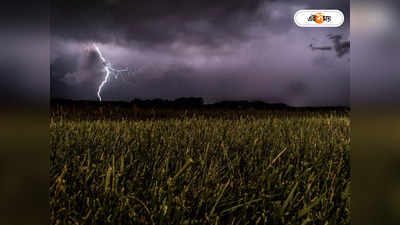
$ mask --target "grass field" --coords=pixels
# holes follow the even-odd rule
[[[206,111],[142,111],[135,109],[127,115],[115,110],[89,112],[69,111],[59,107],[51,112],[50,131],[51,156],[50,163],[50,224],[324,224],[350,224],[350,121],[347,112],[328,111],[324,112],[248,110]]]

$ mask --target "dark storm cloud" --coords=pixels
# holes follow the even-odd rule
[[[328,51],[334,50],[335,51],[337,56],[340,57],[341,57],[350,52],[350,41],[348,40],[342,41],[343,37],[340,35],[332,35],[330,34],[326,36],[333,42],[333,46],[319,46],[317,47],[312,44],[310,44],[310,46],[311,50]]]
[[[142,98],[196,96],[220,100],[241,98],[283,102],[296,105],[339,105],[348,104],[348,63],[340,59],[332,52],[323,53],[309,50],[310,39],[317,38],[320,45],[333,44],[326,36],[330,33],[343,36],[343,40],[348,38],[348,20],[341,28],[315,29],[302,29],[293,24],[293,15],[297,10],[307,8],[342,9],[347,19],[349,8],[348,1],[279,1],[240,1],[236,0],[210,1],[154,1],[115,1],[109,0],[92,2],[86,1],[52,1],[51,31],[52,93],[53,97],[83,98],[96,99],[95,92],[104,75],[100,64],[84,67],[91,57],[85,51],[93,42],[97,42],[105,57],[118,68],[127,67],[131,68],[143,67],[144,69],[135,74],[129,74],[117,80],[113,80],[103,88],[105,100],[130,100],[137,97]]]
[[[184,1],[180,0],[164,1],[151,0],[137,1],[78,1],[52,1],[52,19],[51,28],[54,35],[86,41],[95,40],[104,42],[115,41],[123,43],[135,41],[152,44],[171,42],[178,38],[182,38],[189,42],[209,44],[216,44],[229,38],[241,38],[243,34],[241,28],[256,18],[256,11],[264,1],[258,0],[247,1],[235,0],[224,0],[220,1],[202,0]],[[209,32],[214,32],[211,36]]]
[[[349,9],[349,1],[315,1],[307,0],[297,1],[251,0],[247,1],[239,0],[172,0],[168,1],[150,0],[141,0],[131,1],[127,0],[113,1],[108,0],[98,1],[80,1],[76,0],[66,1],[52,1],[51,8],[52,15],[51,22],[52,33],[63,37],[74,38],[82,40],[117,41],[127,41],[131,40],[155,43],[172,41],[177,38],[184,37],[191,41],[210,43],[221,41],[220,38],[239,38],[244,36],[243,29],[253,22],[267,23],[271,15],[259,8],[271,6],[279,7],[278,3],[285,5],[302,5],[315,8],[330,8],[341,9],[347,16]],[[212,36],[209,31],[215,31]],[[286,26],[277,26],[278,29]],[[285,18],[280,20],[286,22]],[[103,31],[111,31],[106,33]]]
[[[346,54],[349,53],[350,49],[350,41],[342,41],[342,36],[340,35],[335,35],[331,36],[330,34],[329,38],[333,41],[334,45],[334,48],[336,52],[338,57],[341,57]]]
[[[94,78],[99,77],[103,74],[102,67],[102,65],[99,59],[99,55],[93,50],[88,50],[79,62],[78,66],[77,71],[71,72],[66,73],[62,80],[63,81],[68,84],[73,85],[85,83],[84,84],[92,83]]]
[[[56,0],[51,3],[51,27],[52,37],[84,42],[95,41],[105,43],[115,43],[126,46],[136,45],[142,48],[154,48],[160,45],[167,46],[174,44],[178,40],[189,45],[196,45],[214,48],[223,45],[236,45],[243,41],[249,40],[259,35],[258,32],[251,32],[253,27],[267,30],[268,32],[285,33],[293,26],[292,15],[297,9],[308,8],[333,8],[342,10],[348,19],[349,9],[349,2],[345,0],[333,2],[329,0],[315,2],[310,0],[297,1],[293,0],[282,1],[276,0],[251,0],[247,1],[239,0],[173,0],[169,1],[151,0],[138,0],[134,1],[124,0],[80,1],[76,0],[66,1]],[[346,30],[349,24],[347,20],[343,26]]]

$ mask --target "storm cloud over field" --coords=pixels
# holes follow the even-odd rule
[[[112,79],[103,89],[103,100],[130,100],[136,98],[173,98],[193,96],[202,97],[207,101],[248,99],[270,102],[281,102],[292,105],[349,105],[349,77],[350,69],[348,49],[338,49],[331,37],[340,34],[340,41],[347,41],[349,37],[349,1],[269,1],[265,0],[245,1],[234,0],[210,1],[206,0],[180,1],[157,1],[153,0],[139,1],[108,0],[102,1],[74,1],[53,1],[51,8],[51,92],[52,98],[96,99],[96,90],[104,75],[101,64],[91,46],[94,42],[100,47],[105,57],[116,67],[127,67],[131,70],[142,68],[136,73],[129,73],[118,79]],[[309,8],[340,9],[345,15],[345,24],[339,28],[298,28],[293,21],[293,15],[297,10]],[[314,46],[332,46],[332,51],[312,51],[310,44]]]

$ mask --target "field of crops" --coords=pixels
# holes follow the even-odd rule
[[[331,111],[323,112],[299,112],[250,110],[200,113],[187,111],[166,113],[156,112],[136,112],[132,115],[112,119],[99,116],[105,112],[93,112],[83,115],[79,113],[63,113],[63,109],[58,108],[50,115],[50,142],[51,146],[50,165],[50,224],[324,224],[350,224],[350,120],[347,113]],[[113,111],[114,118],[118,117],[118,112]],[[143,117],[146,113],[152,116]]]

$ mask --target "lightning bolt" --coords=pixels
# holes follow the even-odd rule
[[[110,75],[113,74],[114,74],[115,79],[117,79],[120,73],[123,72],[127,72],[128,70],[129,69],[125,69],[119,70],[112,67],[111,63],[108,63],[106,59],[104,57],[102,53],[97,45],[93,43],[93,45],[99,57],[102,62],[104,67],[104,72],[105,70],[106,74],[103,81],[101,83],[98,88],[97,94],[99,101],[102,101],[101,95],[101,91],[104,86],[109,80]]]

